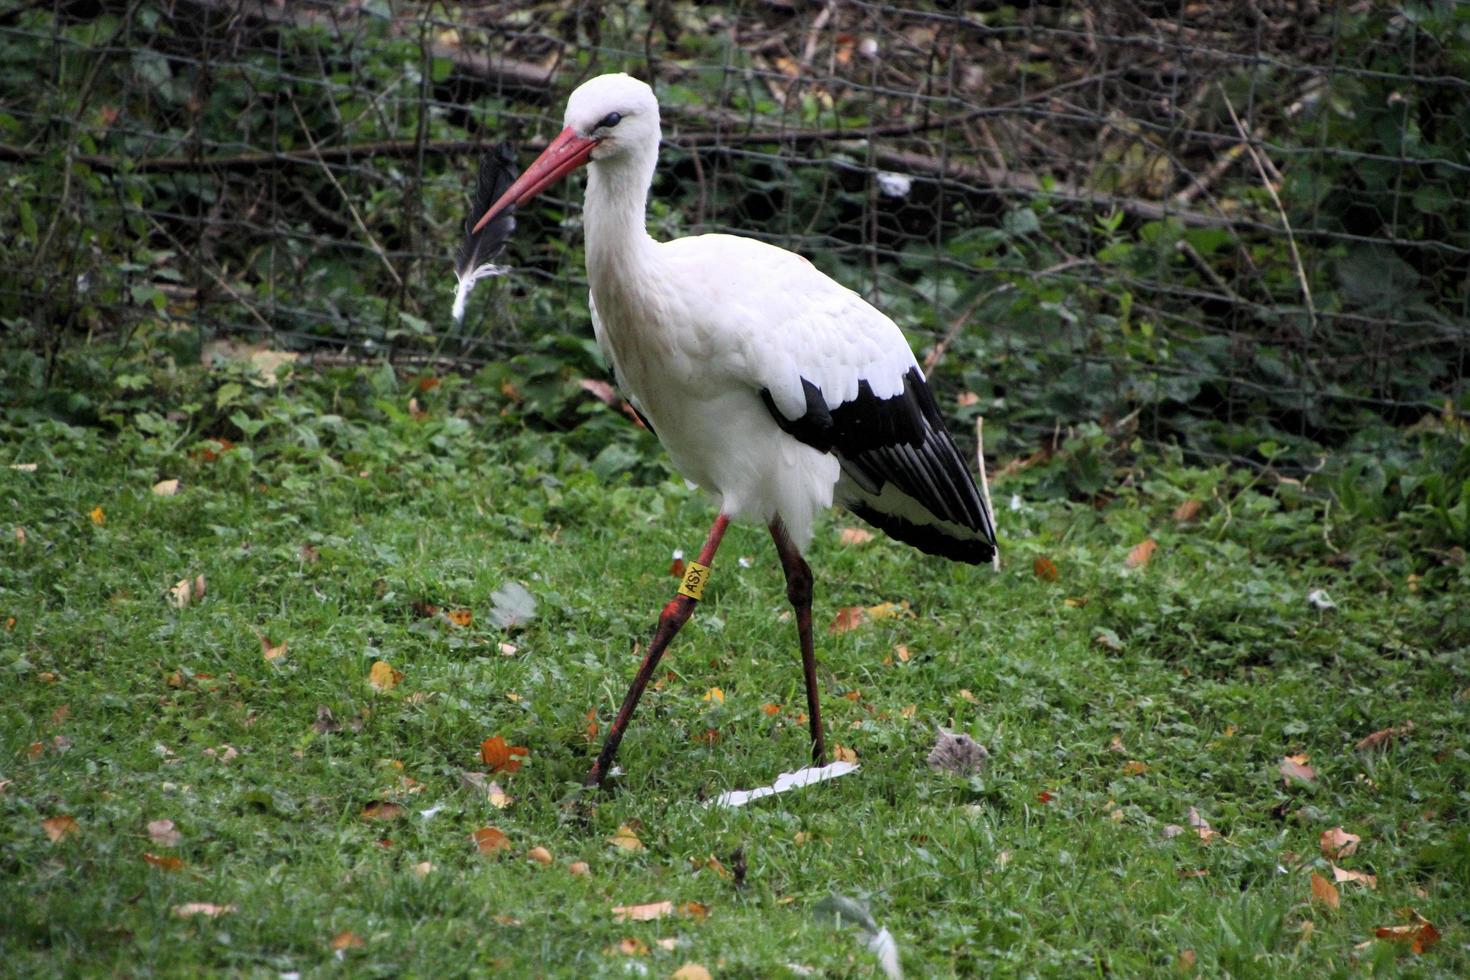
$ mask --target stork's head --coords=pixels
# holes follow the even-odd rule
[[[579,167],[591,162],[612,162],[624,157],[656,155],[661,133],[657,101],[651,88],[643,82],[623,73],[598,76],[582,84],[569,97],[564,118],[564,128],[542,153],[488,210],[475,226],[476,232],[508,206],[521,204]]]

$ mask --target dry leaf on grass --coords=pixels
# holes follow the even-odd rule
[[[1414,921],[1404,925],[1379,927],[1375,929],[1375,936],[1380,939],[1409,944],[1413,953],[1422,954],[1429,948],[1440,941],[1441,935],[1432,923],[1412,908],[1401,910]]]
[[[852,527],[841,528],[839,536],[840,544],[847,546],[856,546],[865,544],[873,540],[874,536],[872,532],[862,528]]]
[[[161,497],[170,497],[174,496],[178,493],[180,482],[178,479],[165,479],[154,484],[151,489],[153,495]]]
[[[385,801],[373,801],[366,804],[360,816],[366,820],[385,822],[400,819],[404,813],[404,808],[396,803]]]
[[[142,857],[145,862],[166,871],[178,871],[184,867],[184,863],[180,858],[170,855],[159,855],[148,852],[143,852]]]
[[[97,526],[104,526],[106,521],[104,509],[100,505],[93,508],[89,513],[89,517],[93,524]]]
[[[867,613],[864,607],[859,606],[841,607],[827,629],[830,634],[838,634],[850,631],[868,621]]]
[[[1279,770],[1284,782],[1288,784],[1294,780],[1307,784],[1314,783],[1316,776],[1314,768],[1307,764],[1309,757],[1305,754],[1285,756],[1279,766]]]
[[[455,625],[461,627],[467,627],[471,625],[473,618],[472,611],[468,609],[457,609],[447,611],[445,615],[448,620]]]
[[[496,772],[514,773],[520,769],[523,761],[530,753],[526,746],[513,746],[508,744],[503,736],[497,735],[485,740],[481,746],[481,759]]]
[[[642,921],[650,921],[675,914],[673,901],[663,901],[638,905],[614,907],[611,911],[615,922]]]
[[[671,975],[671,980],[711,980],[711,973],[703,965],[693,962],[687,962]]]
[[[553,857],[549,850],[542,846],[538,846],[531,849],[527,855],[528,859],[543,866],[550,866],[553,862]]]
[[[1033,572],[1036,578],[1048,582],[1056,582],[1059,577],[1059,571],[1057,565],[1050,559],[1044,556],[1038,556],[1033,562]]]
[[[334,951],[362,948],[366,945],[364,940],[356,934],[350,931],[342,931],[331,938],[329,946]]]
[[[1413,721],[1405,721],[1402,725],[1389,727],[1372,733],[1357,742],[1354,747],[1356,751],[1370,751],[1384,747],[1399,738],[1410,734],[1415,728]]]
[[[1187,499],[1178,505],[1172,513],[1172,518],[1175,523],[1182,524],[1193,522],[1198,516],[1202,508],[1202,502],[1195,499]]]
[[[1149,766],[1145,763],[1139,760],[1128,760],[1121,769],[1125,776],[1138,776],[1146,774],[1149,770]]]
[[[169,847],[176,846],[180,843],[181,835],[177,830],[173,821],[168,818],[147,823],[147,831],[150,838],[157,845]]]
[[[1329,908],[1336,909],[1340,907],[1340,897],[1338,889],[1324,877],[1314,871],[1310,877],[1311,898],[1313,902],[1322,904]]]
[[[712,687],[702,697],[703,701],[723,704],[725,699],[723,691],[718,687]]]
[[[479,853],[486,855],[497,855],[511,847],[509,838],[496,827],[484,827],[472,832],[471,837]]]
[[[1339,826],[1322,832],[1319,839],[1320,848],[1323,855],[1330,859],[1340,859],[1350,856],[1356,851],[1361,839],[1358,835],[1349,833]]]
[[[237,911],[237,906],[233,903],[223,905],[210,903],[195,902],[174,906],[171,911],[176,917],[185,918],[199,916],[214,918]]]
[[[260,634],[259,638],[262,650],[263,659],[269,662],[277,659],[283,656],[287,651],[288,641],[283,641],[278,645],[272,645],[268,639],[264,634]]]
[[[191,580],[187,578],[181,579],[168,591],[168,602],[171,607],[177,609],[182,609],[201,600],[206,595],[206,580],[204,575],[200,574]]]
[[[1371,889],[1377,890],[1377,876],[1368,873],[1344,869],[1330,863],[1334,877],[1334,881],[1338,883],[1349,882],[1356,882],[1362,884]]]
[[[608,838],[608,842],[616,847],[629,852],[636,852],[644,849],[644,845],[634,831],[626,824],[621,824],[615,834]]]
[[[590,865],[584,861],[577,861],[571,863],[568,868],[569,873],[575,876],[586,876],[590,875]]]
[[[487,773],[471,772],[461,772],[460,779],[461,785],[472,792],[482,796],[498,809],[506,809],[515,801],[507,794],[497,782],[490,779]]]
[[[1142,568],[1148,565],[1158,546],[1154,539],[1148,538],[1131,548],[1124,562],[1126,568]]]
[[[57,843],[69,837],[80,833],[80,829],[75,819],[67,815],[60,815],[42,820],[42,828],[49,840],[53,843]]]
[[[385,692],[396,688],[404,678],[404,673],[394,669],[390,664],[382,660],[378,660],[373,663],[370,669],[368,680],[369,685],[376,690]]]

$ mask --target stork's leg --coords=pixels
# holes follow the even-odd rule
[[[613,760],[627,725],[644,690],[656,669],[658,663],[668,645],[691,615],[698,600],[696,596],[690,596],[682,585],[680,593],[664,607],[649,647],[620,708],[609,730],[602,750],[584,782],[586,786],[599,786],[612,766]],[[717,518],[697,559],[698,564],[708,567],[712,564],[714,556],[729,522],[729,517],[722,512]],[[690,582],[686,576],[685,587]]]
[[[812,747],[813,760],[818,766],[827,762],[816,675],[816,664],[812,633],[812,604],[813,578],[810,568],[791,539],[778,516],[769,527],[786,576],[788,598],[793,607],[796,620],[803,663]]]

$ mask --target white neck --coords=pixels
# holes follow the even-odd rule
[[[646,203],[657,157],[656,145],[643,152],[640,148],[630,147],[620,154],[605,160],[593,160],[589,165],[583,218],[586,241],[586,265],[594,291],[609,277],[624,281],[652,260],[655,244],[646,229]]]

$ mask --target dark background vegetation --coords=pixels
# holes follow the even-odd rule
[[[604,468],[633,469],[652,444],[589,408],[578,378],[602,376],[587,324],[575,183],[524,215],[511,255],[518,274],[480,287],[463,329],[450,325],[451,262],[479,149],[508,138],[525,161],[557,129],[564,95],[587,76],[624,69],[653,82],[665,109],[666,144],[649,220],[659,237],[732,229],[795,249],[887,310],[910,334],[960,432],[984,414],[993,462],[1038,466],[1029,493],[1105,494],[1120,462],[1145,447],[1177,446],[1191,462],[1245,464],[1289,480],[1320,471],[1379,511],[1423,510],[1458,539],[1467,531],[1462,450],[1470,328],[1470,6],[1448,3],[1311,2],[1006,4],[449,2],[56,1],[0,12],[0,308],[6,405],[86,421],[136,417],[224,338],[261,343],[322,363],[384,359],[412,373],[474,372],[522,423],[565,429],[591,423],[590,442],[619,444]],[[237,437],[222,379],[182,425],[189,435]],[[1440,481],[1401,483],[1432,440]]]

